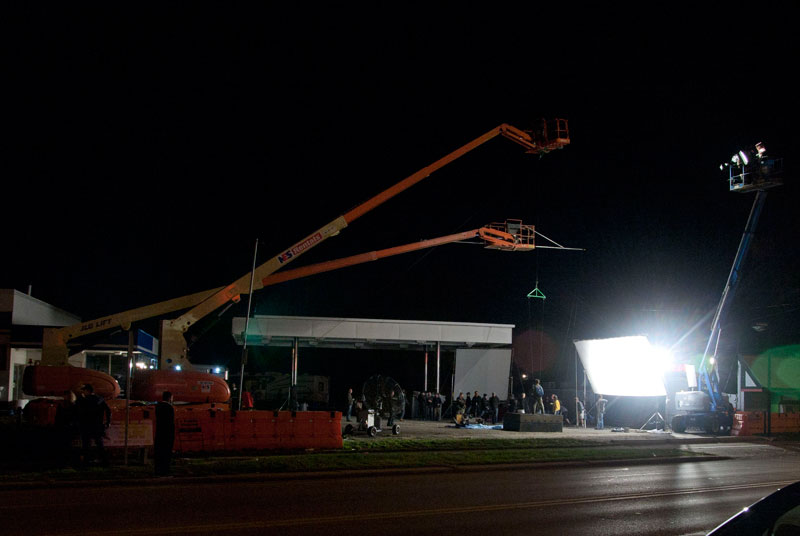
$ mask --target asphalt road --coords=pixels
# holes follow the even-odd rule
[[[457,470],[444,473],[399,473],[393,475],[204,483],[168,479],[153,485],[0,491],[0,530],[1,534],[60,535],[124,534],[129,535],[220,534],[399,534],[544,534],[641,535],[703,534],[742,508],[789,481],[800,480],[800,452],[768,444],[737,443],[684,446],[734,458],[715,461],[622,466],[544,466],[532,469]]]

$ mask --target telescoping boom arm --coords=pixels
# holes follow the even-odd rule
[[[502,124],[471,141],[371,198],[302,239],[227,286],[209,290],[67,327],[45,330],[42,364],[63,365],[67,363],[68,352],[67,344],[79,337],[116,329],[128,329],[135,322],[183,310],[188,310],[176,319],[162,321],[160,345],[162,367],[189,364],[184,333],[200,320],[226,304],[239,301],[242,294],[249,294],[252,278],[254,291],[263,288],[265,279],[301,255],[342,230],[358,218],[428,177],[433,173],[467,153],[498,136],[502,136],[522,146],[529,154],[543,154],[565,147],[570,142],[567,121],[561,118],[550,121],[542,121],[536,130],[522,130],[507,124]]]
[[[498,224],[491,225],[468,231],[432,239],[422,240],[418,242],[370,252],[320,263],[291,270],[282,271],[263,278],[261,282],[264,287],[317,274],[344,268],[393,256],[451,243],[477,238],[482,239],[486,248],[510,251],[526,251],[535,249],[533,226],[522,225],[516,234],[509,233],[507,224],[505,230],[499,228]]]

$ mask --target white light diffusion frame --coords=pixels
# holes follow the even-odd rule
[[[645,336],[630,336],[617,338],[575,341],[574,343],[594,392],[599,394],[618,396],[666,396],[666,391],[662,376],[669,362],[668,352],[653,347]]]
[[[457,349],[454,384],[455,393],[463,392],[472,394],[477,389],[481,395],[485,393],[490,395],[493,391],[502,401],[508,397],[508,375],[511,359],[511,349]]]

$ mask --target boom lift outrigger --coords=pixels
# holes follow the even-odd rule
[[[274,273],[293,260],[330,237],[336,235],[356,219],[426,178],[434,172],[497,136],[502,136],[520,145],[530,154],[544,154],[564,147],[570,143],[567,120],[556,119],[549,121],[542,120],[536,130],[522,130],[507,124],[500,125],[397,183],[307,236],[229,285],[201,292],[62,328],[45,329],[43,339],[42,365],[68,366],[69,349],[68,344],[84,337],[114,330],[129,330],[136,322],[166,315],[182,310],[187,311],[174,320],[161,320],[160,339],[160,369],[189,369],[188,348],[184,334],[202,318],[220,308],[240,300],[242,294],[249,294],[252,279],[254,291],[260,290]]]

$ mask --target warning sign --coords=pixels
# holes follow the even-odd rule
[[[144,447],[153,445],[153,422],[149,420],[128,424],[128,446],[133,447]],[[112,423],[106,431],[106,438],[105,445],[111,447],[125,447],[125,424],[124,423]]]

